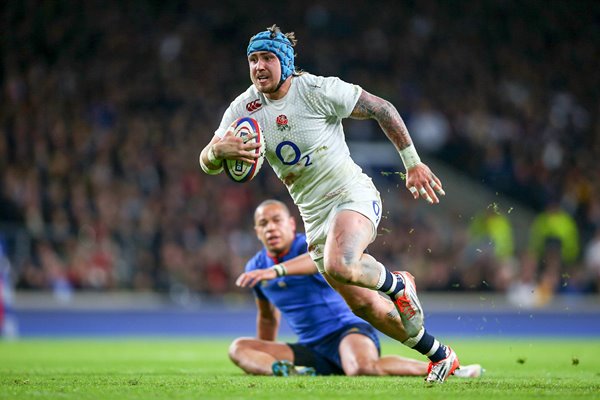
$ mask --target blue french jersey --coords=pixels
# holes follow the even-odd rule
[[[301,276],[286,276],[267,281],[263,281],[254,288],[255,295],[261,299],[267,300],[278,308],[298,338],[299,343],[310,343],[318,341],[326,336],[351,324],[364,323],[365,321],[355,316],[350,310],[341,296],[333,289],[329,285],[319,273],[311,275]],[[255,255],[246,265],[245,271],[270,268],[277,263],[284,262],[307,252],[306,238],[304,234],[297,234],[289,252],[280,258],[274,259],[269,256],[264,248]]]

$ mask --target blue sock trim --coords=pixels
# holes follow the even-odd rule
[[[426,355],[432,348],[434,344],[435,338],[426,331],[425,331],[421,339],[413,348],[414,349],[420,352],[421,354]]]
[[[379,290],[382,292],[386,293],[391,289],[393,282],[393,277],[391,273],[391,272],[386,269],[386,275],[385,280],[383,284]]]
[[[446,346],[440,343],[440,345],[437,351],[432,355],[428,358],[433,362],[438,362],[446,358]]]
[[[378,290],[387,294],[394,302],[396,296],[400,291],[404,289],[405,285],[401,277],[393,275],[390,271],[386,269],[386,276],[383,286]],[[394,277],[397,282],[393,292],[387,293],[392,288],[394,281]]]
[[[395,287],[393,292],[388,295],[391,297],[392,301],[395,301],[396,297],[397,294],[405,288],[405,285],[403,280],[400,276],[396,276],[397,282],[396,287]]]

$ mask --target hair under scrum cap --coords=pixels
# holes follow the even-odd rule
[[[251,38],[247,50],[247,56],[258,51],[266,51],[274,53],[280,61],[281,67],[281,77],[280,84],[290,76],[292,75],[295,69],[294,62],[294,52],[292,43],[283,33],[267,30],[257,34]]]

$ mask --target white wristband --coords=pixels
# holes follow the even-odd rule
[[[223,166],[222,163],[218,169],[212,169],[208,168],[203,161],[202,157],[202,153],[199,157],[199,162],[202,170],[207,174],[212,175],[216,175],[220,174],[223,170]]]
[[[222,159],[218,159],[215,154],[214,151],[213,145],[212,145],[208,147],[207,157],[209,161],[209,162],[215,166],[222,166],[223,161]]]
[[[277,264],[273,266],[274,271],[275,270],[277,277],[279,277],[287,275],[287,270],[284,264]]]
[[[402,160],[406,170],[407,170],[415,166],[421,162],[420,158],[413,144],[412,144],[405,148],[399,151],[400,156]]]

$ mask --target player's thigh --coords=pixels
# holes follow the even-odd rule
[[[362,334],[355,333],[347,335],[340,343],[339,349],[341,364],[346,375],[377,375],[376,365],[379,358],[379,352],[373,340],[367,336]]]
[[[343,209],[339,211],[333,218],[327,237],[325,245],[325,263],[334,262],[341,258],[346,261],[351,262],[359,258],[366,248],[372,241],[374,237],[374,226],[372,221],[364,215],[356,211]]]
[[[284,343],[251,338],[237,338],[232,344],[229,351],[234,354],[237,353],[244,353],[249,350],[266,353],[280,360],[289,360],[293,362],[294,354],[291,348],[288,344]]]

